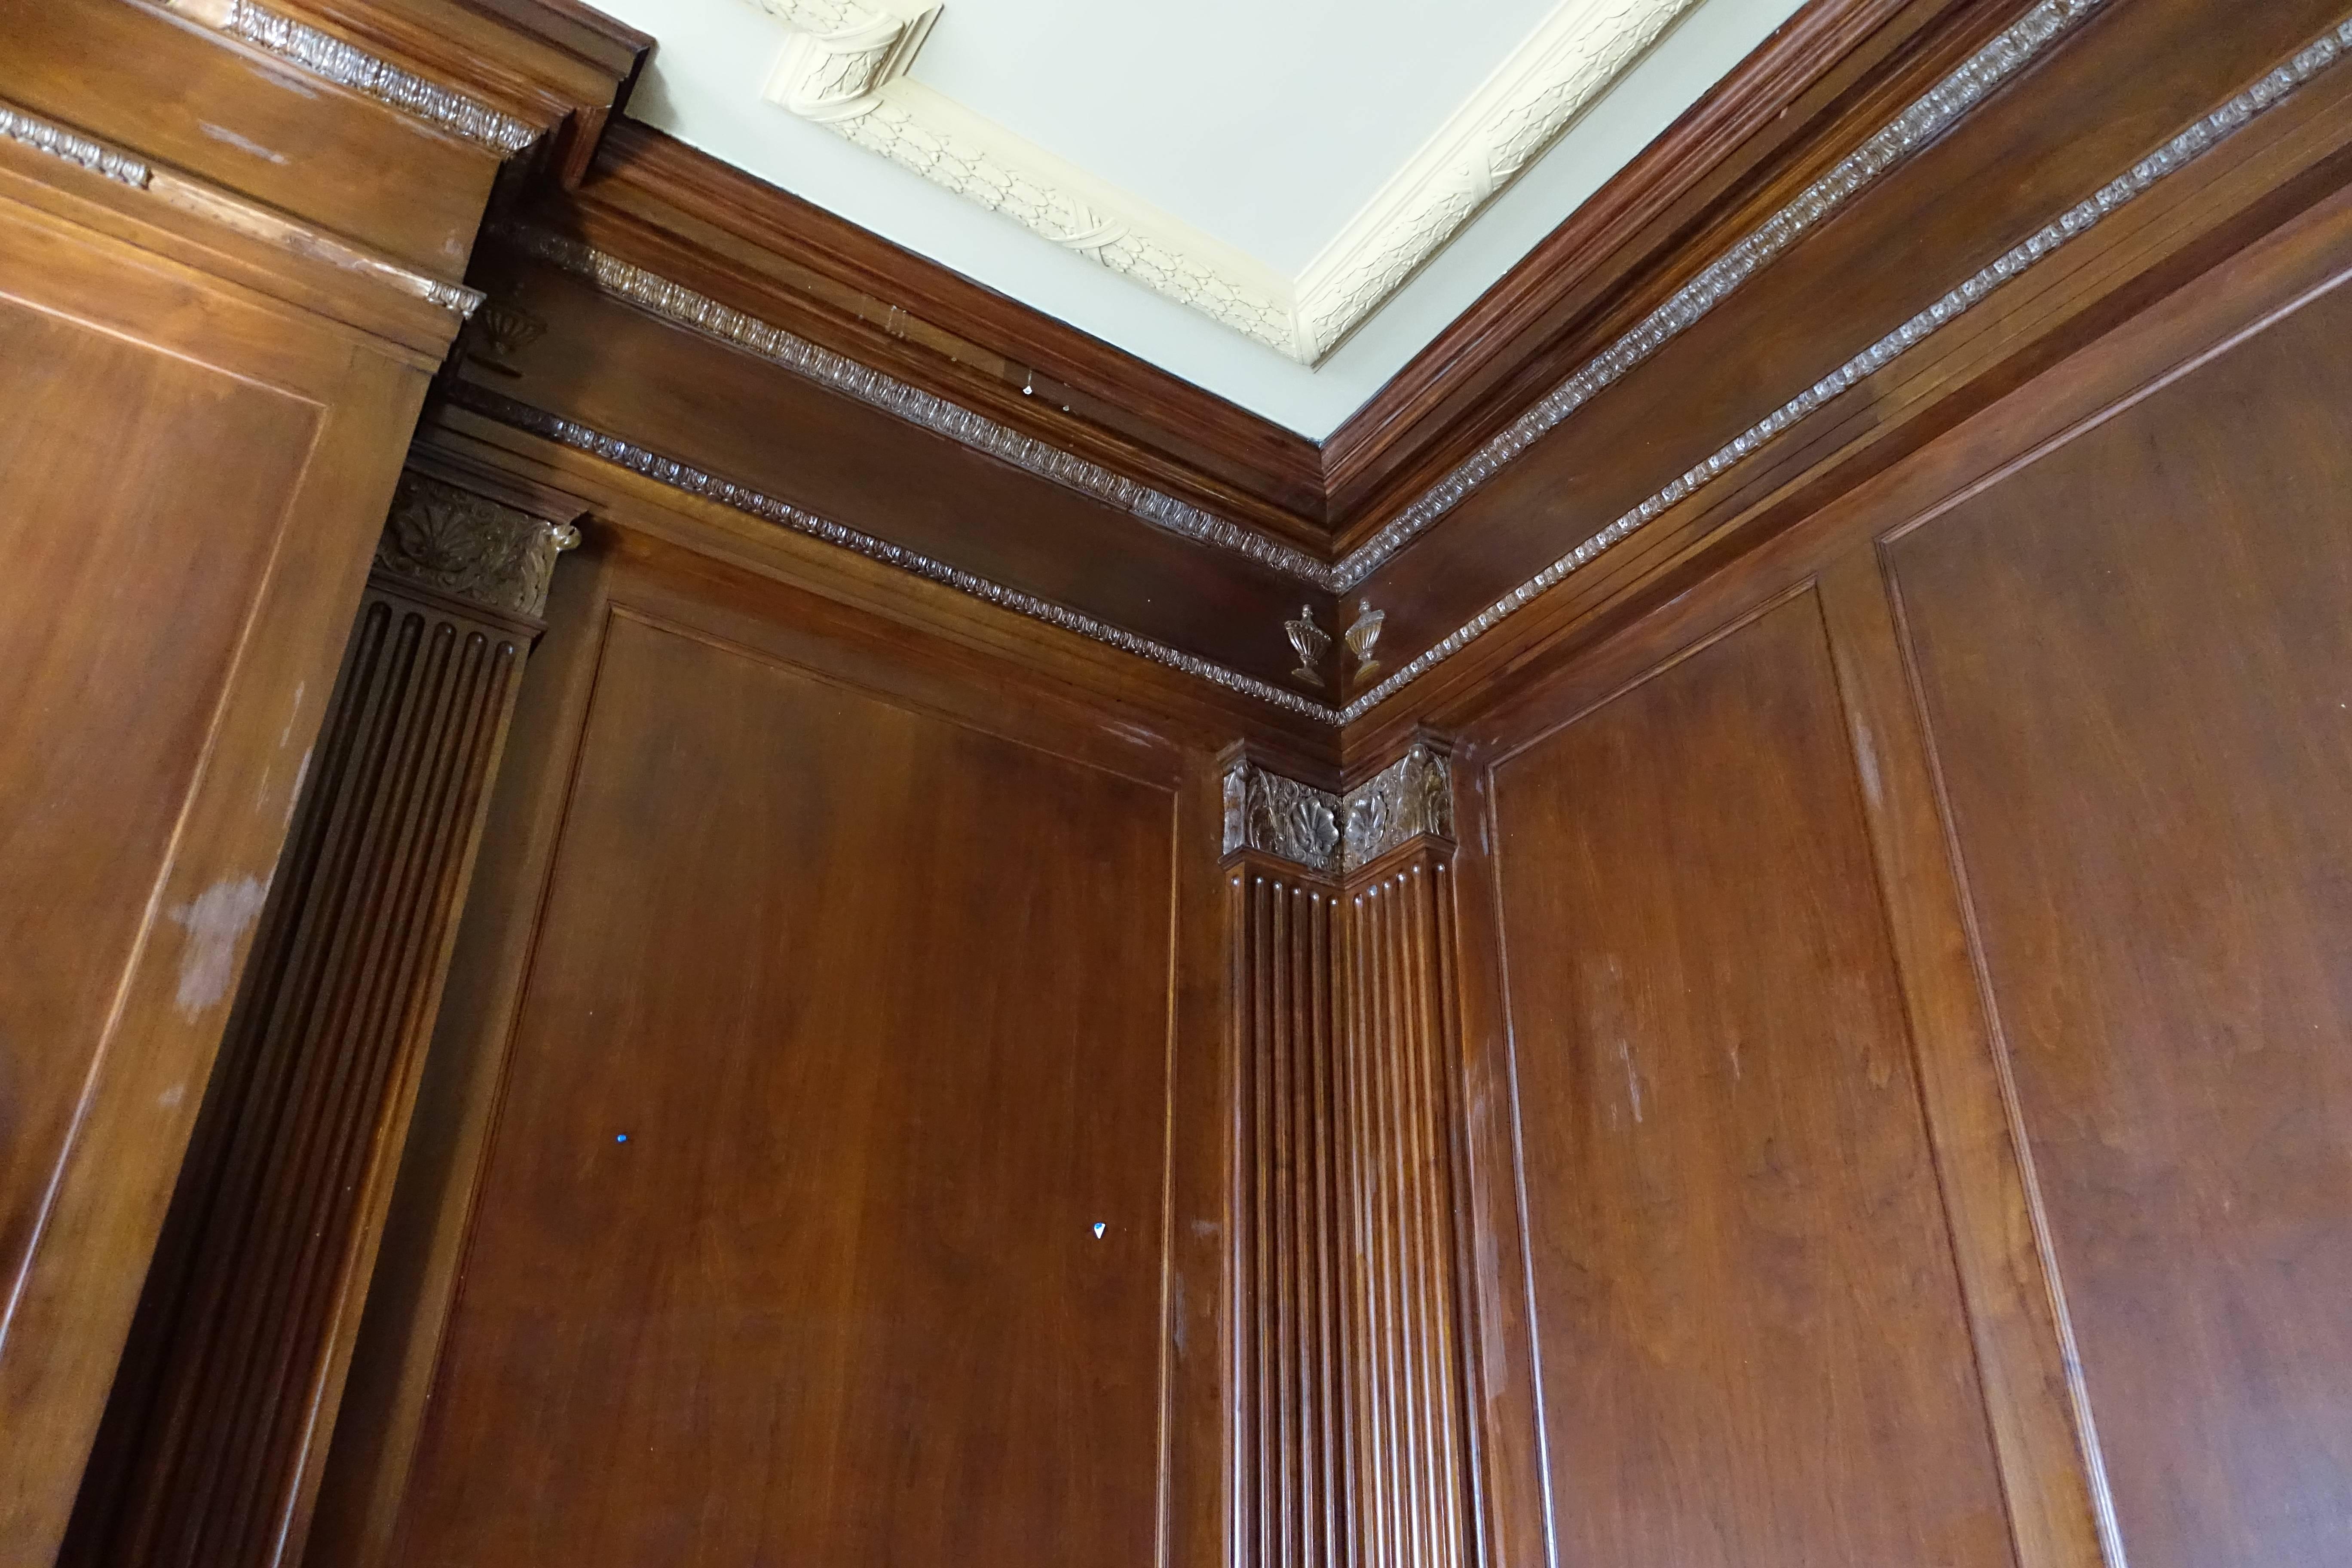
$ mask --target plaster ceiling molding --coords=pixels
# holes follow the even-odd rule
[[[1697,0],[1565,0],[1295,279],[1051,153],[907,75],[940,8],[907,0],[753,0],[793,30],[763,95],[772,102],[1306,365],[1318,365],[1540,154]]]
[[[1321,360],[1559,138],[1582,110],[1615,81],[1697,0],[1565,0],[1306,268],[1296,284],[1296,315],[1308,363]]]
[[[768,100],[908,169],[923,177],[1285,353],[1297,354],[1289,281],[1269,268],[1093,177],[907,76],[906,70],[940,7],[894,9],[863,0],[756,0],[794,30],[764,91]]]

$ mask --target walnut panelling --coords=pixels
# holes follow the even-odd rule
[[[1516,1124],[1519,1194],[1548,1522],[1563,1561],[1588,1558],[1641,1568],[1766,1568],[1841,1561],[2007,1564],[2010,1535],[1899,991],[1828,643],[1816,601],[1801,594],[1644,671],[1630,688],[1520,737],[1487,777],[1494,952]]]
[[[411,348],[281,300],[331,301],[338,314],[425,335],[429,306],[230,232],[190,246],[204,221],[155,207],[144,191],[13,143],[0,142],[0,374],[13,415],[0,438],[0,550],[10,563],[0,595],[0,1026],[11,1088],[0,1154],[0,1286],[12,1304],[0,1331],[0,1559],[45,1563],[54,1555],[268,888],[425,377]],[[173,258],[206,254],[238,274],[235,285]]]
[[[1177,844],[1213,865],[1214,795],[1179,811],[1173,752],[1082,716],[1065,699],[1004,698],[970,662],[897,626],[616,526],[552,609],[556,709],[525,712],[509,777],[554,811],[520,810],[480,922],[461,938],[443,1063],[497,1100],[479,1143],[451,1149],[448,1088],[429,1089],[411,1173],[460,1161],[395,1219],[389,1299],[426,1292],[412,1331],[360,1352],[368,1379],[421,1357],[430,1396],[339,1441],[328,1563],[601,1555],[717,1563],[765,1554],[1013,1563],[1149,1560],[1163,1528],[1190,1542],[1219,1497],[1213,1478],[1176,1466],[1219,1407],[1194,1408],[1187,1378],[1213,1372],[1221,1257],[1203,1276],[1183,1264],[1195,1233],[1220,1124],[1193,1121],[1192,1035],[1171,1040],[1181,958]]]
[[[2352,305],[2339,288],[1890,542],[1885,547],[2038,1194],[2119,1545],[2137,1568],[2326,1562],[2352,1548],[2352,1338],[2338,1303],[2352,1292],[2352,729],[2342,673],[2352,656],[2352,559],[2339,500],[2352,474],[2339,435],[2352,399]]]
[[[62,1561],[156,1568],[299,1557],[432,1019],[495,768],[536,622],[558,548],[577,531],[411,470],[402,477],[288,845],[257,927],[258,934]]]

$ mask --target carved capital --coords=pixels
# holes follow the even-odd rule
[[[1444,742],[1425,737],[1413,742],[1402,757],[1343,797],[1268,771],[1245,756],[1234,758],[1223,775],[1224,854],[1249,848],[1318,872],[1356,871],[1399,847],[1425,837],[1451,843],[1455,837],[1450,761]]]
[[[1341,833],[1339,796],[1265,770],[1244,757],[1234,760],[1223,776],[1223,852],[1229,855],[1243,849],[1255,850],[1316,871],[1330,872],[1339,866]]]
[[[1402,757],[1347,796],[1342,847],[1343,868],[1352,872],[1414,838],[1428,837],[1451,842],[1454,837],[1453,796],[1449,761],[1443,750],[1426,741],[1416,741]]]
[[[375,567],[381,572],[494,611],[538,618],[544,612],[556,555],[578,542],[577,530],[410,469],[403,473],[391,512],[376,550]]]

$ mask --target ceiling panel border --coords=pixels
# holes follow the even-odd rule
[[[1286,275],[1050,153],[906,74],[940,8],[914,0],[753,0],[793,30],[765,93],[767,100],[1306,365],[1318,364],[1520,174],[1698,0],[1563,0],[1295,278]]]

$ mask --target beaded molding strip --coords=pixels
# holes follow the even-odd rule
[[[837,522],[614,437],[460,380],[449,387],[452,400],[502,423],[603,458],[674,489],[704,498],[1013,611],[1326,724],[1338,724],[1339,713],[1326,705],[1033,595],[1014,589]]]
[[[2347,19],[2018,245],[1626,513],[1480,612],[1476,616],[1345,706],[1341,722],[1351,722],[1670,509],[1739,466],[1769,444],[1911,350],[2110,215],[2200,157],[2352,51],[2352,19]]]
[[[2297,53],[1841,366],[1491,605],[1453,633],[1338,710],[1066,608],[1010,590],[630,446],[626,443],[473,388],[467,397],[499,419],[606,457],[665,482],[712,498],[1315,720],[1337,724],[1353,722],[1660,515],[1748,460],[1761,449],[2015,279],[2104,218],[2193,162],[2352,52],[2352,17]],[[2104,0],[2049,0],[1913,108],[1924,112],[1948,88],[1953,90],[1940,109],[1937,131],[1948,128],[1969,108]],[[928,399],[941,414],[934,428],[982,450],[991,448],[968,437],[957,416],[1050,457],[1036,470],[1059,479],[1054,460],[1094,468],[772,327],[784,355],[805,350],[844,368],[849,378],[866,377],[887,395],[867,397],[881,406],[895,407],[890,398]],[[707,308],[708,320],[672,318],[719,336],[739,329],[750,336],[742,346],[754,347],[763,325],[692,292],[579,246],[582,267],[599,263],[604,268],[586,275],[619,293],[615,279],[646,289],[684,313]],[[1591,392],[1555,408],[1552,398],[1528,416],[1551,429]],[[1832,206],[1892,163],[1851,170],[1856,184],[1829,198]],[[1919,128],[1929,121],[1914,122],[1908,139],[1888,154],[1897,160],[1920,145],[1929,133]],[[1736,270],[1731,285],[1706,303],[1707,310],[1763,263],[1753,254]],[[1498,458],[1475,484],[1525,449],[1525,442]],[[1611,372],[1611,381],[1639,362],[1638,358]],[[1578,385],[1576,377],[1553,395],[1561,398]],[[1143,489],[1097,468],[1116,485]],[[1685,327],[1653,318],[1659,329]]]
[[[384,61],[343,39],[247,0],[163,0],[174,11],[277,57],[310,73],[348,88],[509,157],[537,142],[541,132],[530,123]]]
[[[142,162],[60,127],[0,104],[0,135],[48,155],[80,166],[110,180],[142,190],[150,187],[152,172]]]
[[[152,168],[132,155],[0,102],[0,137],[141,192],[157,203],[202,218],[233,231],[371,279],[467,319],[484,300],[479,292],[415,270],[284,216],[280,213],[163,169]]]
[[[1727,300],[1765,266],[1866,187],[1957,124],[1966,114],[2101,6],[2105,0],[2045,0],[1995,38],[1668,300],[1421,496],[1337,565],[1339,590],[1350,590],[1411,541],[1601,391],[1641,364]]]
[[[1318,587],[1331,588],[1334,568],[1303,551],[1240,523],[1215,515],[1005,426],[999,422],[855,361],[580,241],[530,227],[508,226],[498,231],[521,250],[658,317],[737,348],[973,449],[1121,510],[1169,532],[1234,552]]]

